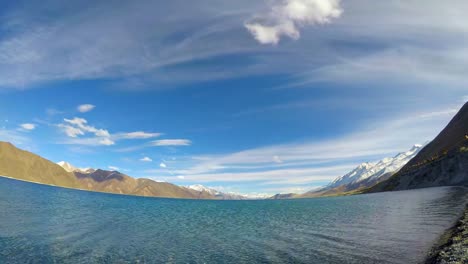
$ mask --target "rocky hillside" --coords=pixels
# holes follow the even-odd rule
[[[468,186],[468,103],[466,103],[456,115],[434,140],[421,150],[419,154],[414,158],[397,173],[386,181],[383,182],[368,190],[370,192],[389,191],[441,186],[463,185]]]

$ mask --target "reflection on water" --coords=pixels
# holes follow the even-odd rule
[[[195,263],[416,263],[421,261],[432,244],[445,229],[450,227],[461,213],[468,196],[465,188],[437,188],[409,191],[344,197],[295,200],[236,201],[208,201],[144,198],[85,192],[39,185],[1,178],[0,183],[0,263]]]

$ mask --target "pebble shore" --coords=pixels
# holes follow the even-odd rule
[[[463,215],[456,225],[451,229],[441,238],[440,245],[434,248],[429,255],[426,264],[433,264],[437,263],[446,264],[468,264],[468,205]]]

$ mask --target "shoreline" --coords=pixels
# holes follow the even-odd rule
[[[5,178],[9,179],[23,182],[36,184],[46,186],[60,188],[71,190],[86,192],[105,194],[123,196],[139,197],[146,198],[167,199],[172,199],[193,200],[212,200],[210,199],[205,199],[183,198],[167,197],[161,196],[147,196],[131,194],[116,193],[99,191],[91,190],[87,189],[75,188],[62,186],[51,184],[32,181],[21,179],[3,175],[0,175],[0,178]]]
[[[132,194],[117,193],[100,191],[85,189],[68,187],[57,185],[51,184],[32,181],[21,179],[3,175],[0,175],[0,178],[4,178],[23,182],[36,184],[46,186],[78,191],[96,193],[114,195],[123,196],[138,197],[142,198],[165,199],[176,199],[185,200],[216,201],[258,201],[269,200],[267,199],[243,199],[245,200],[238,199],[240,200],[234,199],[224,199],[226,200],[221,199],[217,199],[195,198],[183,198],[177,197],[155,196],[148,196]]]
[[[426,264],[447,263],[468,263],[468,204],[467,204],[461,216],[457,221],[454,226],[449,229],[442,235],[440,237],[430,251],[424,263]]]

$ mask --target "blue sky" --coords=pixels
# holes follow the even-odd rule
[[[36,1],[4,1],[0,10],[0,140],[9,141],[54,161],[65,160],[78,167],[115,168],[134,177],[145,177],[182,185],[201,184],[227,191],[250,193],[301,192],[324,184],[344,174],[361,162],[377,160],[407,150],[414,144],[427,142],[438,133],[468,98],[468,22],[466,1],[391,1],[350,0],[196,1],[187,6],[187,1],[66,1],[47,0],[40,3]]]

